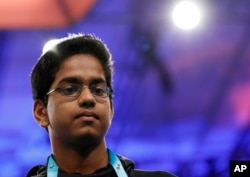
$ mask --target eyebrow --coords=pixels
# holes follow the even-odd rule
[[[104,84],[106,84],[106,81],[102,78],[95,78],[90,81],[90,85]]]
[[[83,80],[82,82],[79,78],[75,77],[65,77],[67,78],[63,78],[59,83],[59,84],[66,83],[81,84],[83,84]],[[92,85],[102,84],[106,84],[106,80],[104,78],[98,77],[99,78],[95,78],[91,79],[89,84]]]
[[[69,77],[65,78],[62,78],[64,79],[60,80],[59,84],[66,82],[66,83],[70,83],[81,84],[80,80],[78,78],[74,77]]]

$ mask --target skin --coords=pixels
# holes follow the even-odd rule
[[[77,98],[65,98],[56,91],[52,93],[48,96],[48,102],[47,107],[39,100],[35,100],[33,109],[34,117],[40,126],[48,128],[49,135],[51,143],[51,149],[59,168],[69,173],[76,173],[87,174],[92,173],[98,169],[107,166],[108,162],[108,158],[105,140],[105,136],[111,124],[111,121],[114,113],[112,101],[108,98],[96,98],[93,96],[88,88],[84,87],[79,97]],[[55,79],[50,88],[50,90],[60,86],[65,78],[73,78],[77,80],[85,86],[90,86],[95,79],[102,80],[105,82],[105,75],[101,64],[97,58],[88,54],[78,54],[70,57],[65,60],[56,74]]]

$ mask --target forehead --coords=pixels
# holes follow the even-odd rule
[[[78,54],[69,57],[64,60],[61,65],[57,73],[56,73],[54,82],[52,85],[56,84],[60,82],[66,78],[76,78],[81,81],[83,82],[87,82],[99,78],[105,80],[105,76],[103,68],[100,62],[95,56],[88,54]]]

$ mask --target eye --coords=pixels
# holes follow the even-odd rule
[[[91,87],[91,90],[92,94],[97,95],[95,96],[106,97],[107,95],[107,91],[106,87],[94,86],[95,87]]]
[[[79,90],[80,92],[81,86],[79,85],[67,85],[69,86],[61,87],[60,90],[61,94],[64,95],[69,96],[73,96],[77,94],[78,94]]]

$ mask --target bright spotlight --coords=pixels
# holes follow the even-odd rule
[[[173,20],[174,22],[179,28],[187,30],[195,27],[199,24],[201,17],[201,13],[199,8],[194,2],[188,1],[181,1],[174,7],[173,14]]]
[[[43,47],[43,54],[50,50],[60,42],[60,40],[56,39],[51,39],[53,40],[49,40],[48,43],[47,41]]]

